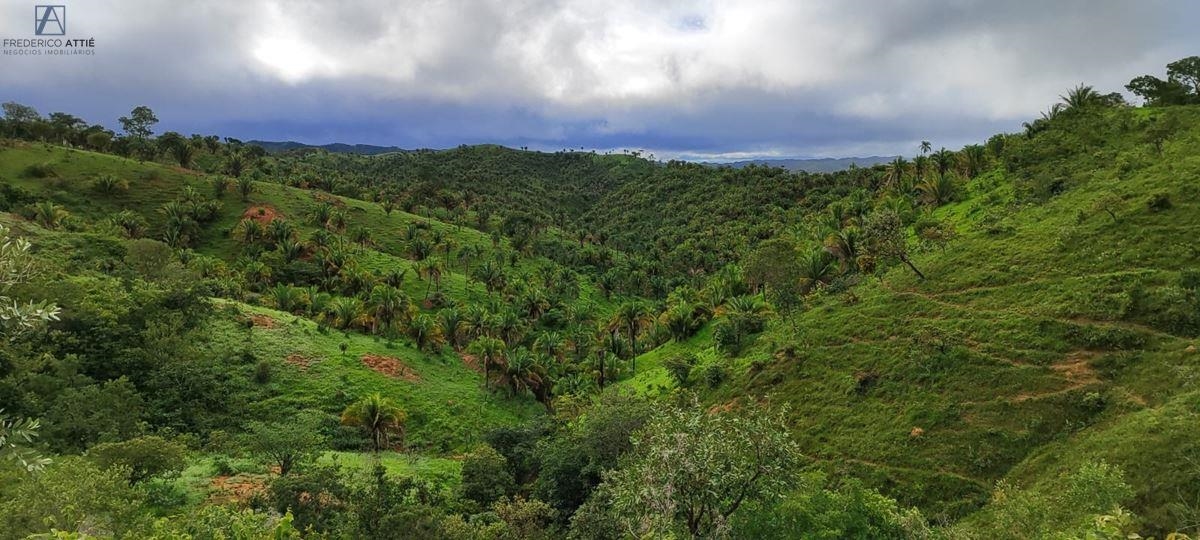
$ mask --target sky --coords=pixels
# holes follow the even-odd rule
[[[762,157],[825,157],[914,154],[921,139],[954,149],[1001,131],[1017,131],[1075,84],[1087,83],[1104,92],[1121,91],[1130,78],[1147,73],[1162,76],[1169,61],[1200,53],[1200,2],[1189,0],[754,0],[617,0],[340,0],[0,0],[0,38],[34,38],[34,4],[66,4],[67,39],[95,38],[94,55],[0,55],[0,100],[30,104],[44,114],[61,110],[117,129],[116,119],[137,105],[150,105],[161,121],[156,130],[321,144],[335,142],[437,148],[484,142],[539,149],[642,150],[662,158],[725,160]]]

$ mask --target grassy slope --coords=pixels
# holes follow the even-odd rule
[[[1188,351],[1196,337],[1173,334],[1151,315],[1122,316],[1135,282],[1152,292],[1177,283],[1180,270],[1200,268],[1200,190],[1196,183],[1200,175],[1200,110],[1176,109],[1162,113],[1182,115],[1186,129],[1168,142],[1161,157],[1133,134],[1108,143],[1110,165],[1078,171],[1082,183],[1041,205],[1010,205],[1006,232],[989,234],[986,215],[1011,204],[1015,180],[998,169],[972,182],[965,200],[939,209],[936,216],[954,221],[961,236],[944,251],[921,254],[914,261],[930,278],[920,282],[903,266],[859,286],[852,293],[819,299],[811,309],[776,321],[738,358],[726,360],[737,378],[709,395],[715,403],[762,395],[791,404],[794,429],[815,466],[859,476],[937,519],[959,519],[985,502],[996,480],[1005,478],[1041,489],[1053,489],[1053,478],[1089,459],[1104,459],[1123,467],[1138,496],[1131,506],[1151,524],[1180,523],[1167,504],[1180,499],[1195,502],[1200,496],[1200,436],[1200,396],[1194,382],[1200,371],[1200,353]],[[657,384],[667,379],[656,360],[686,349],[711,356],[709,339],[701,337],[645,354],[638,382]],[[1109,190],[1126,200],[1115,224],[1106,214],[1089,211],[1094,200]],[[1167,192],[1175,206],[1163,212],[1150,212],[1145,203],[1152,192]],[[795,358],[774,354],[785,345],[796,345]],[[875,383],[858,388],[864,374],[876,375]],[[1069,166],[1076,156],[1059,157]]]
[[[448,349],[436,356],[420,352],[406,345],[356,333],[345,334],[331,330],[323,334],[312,321],[258,306],[220,300],[221,309],[211,329],[209,346],[232,355],[248,345],[260,357],[277,365],[271,385],[274,397],[251,406],[265,410],[282,405],[298,408],[320,408],[336,414],[348,399],[378,391],[402,404],[410,413],[408,442],[412,447],[437,452],[460,451],[470,447],[487,428],[512,424],[541,412],[541,407],[529,399],[511,399],[482,390],[482,377]],[[93,223],[123,209],[141,213],[150,224],[149,236],[156,237],[163,218],[156,208],[181,196],[187,185],[206,195],[212,191],[205,179],[183,170],[101,154],[49,146],[18,143],[14,148],[0,149],[0,181],[16,185],[63,206],[74,215]],[[408,223],[420,220],[445,233],[459,246],[471,243],[490,246],[490,238],[482,233],[400,212],[385,215],[377,204],[341,198],[352,226],[361,225],[371,229],[377,248],[364,250],[361,258],[364,269],[409,268],[404,287],[412,298],[423,298],[427,284],[417,279],[414,264],[403,256],[403,233]],[[257,183],[249,202],[242,202],[233,192],[225,195],[219,220],[206,227],[197,251],[231,260],[239,254],[239,246],[226,233],[249,207],[268,206],[298,225],[302,237],[312,230],[304,218],[318,203],[310,192],[269,183]],[[443,278],[443,289],[449,299],[469,302],[485,297],[482,285],[467,280],[455,260]],[[360,357],[368,353],[398,358],[418,376],[417,382],[384,376],[361,364]],[[89,188],[93,178],[111,173],[130,182],[130,189],[111,195],[99,195]],[[272,327],[255,327],[250,337],[237,320],[248,314],[264,315],[276,321]],[[50,163],[56,177],[38,180],[22,173],[31,164]],[[64,239],[57,243],[65,250],[76,233],[43,231],[29,223],[30,232]],[[287,361],[288,356],[308,358],[312,363],[305,370]],[[547,264],[545,260],[521,260],[520,266]],[[596,296],[588,285],[584,285],[586,297]],[[343,342],[349,346],[344,355],[339,347]]]

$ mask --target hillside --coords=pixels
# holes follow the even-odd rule
[[[1009,139],[1004,163],[966,183],[957,199],[934,210],[930,219],[952,224],[958,235],[942,247],[929,249],[911,257],[926,279],[901,265],[849,287],[841,283],[811,295],[800,310],[785,312],[735,358],[726,361],[704,336],[647,356],[642,365],[653,365],[664,356],[692,354],[727,367],[733,380],[707,392],[713,404],[763,398],[792,404],[792,426],[815,467],[861,478],[904,503],[919,506],[936,519],[994,526],[986,504],[998,480],[1049,493],[1062,488],[1053,480],[1093,460],[1122,467],[1135,494],[1128,506],[1160,532],[1187,527],[1196,514],[1187,502],[1200,498],[1200,473],[1193,461],[1200,452],[1195,430],[1200,396],[1192,380],[1200,361],[1200,307],[1195,286],[1200,259],[1200,208],[1196,204],[1200,174],[1200,108],[1178,108],[1119,111],[1060,118],[1051,129],[1028,139]],[[633,384],[657,385],[668,379],[662,367],[644,371]],[[1174,126],[1156,151],[1153,130],[1162,125]],[[1056,185],[1052,193],[1041,189],[1051,178]]]
[[[1200,497],[1200,391],[1194,386],[1200,363],[1200,106],[1129,107],[1082,87],[1021,134],[998,134],[984,143],[826,175],[757,166],[736,168],[577,153],[542,154],[489,146],[368,156],[312,151],[269,155],[237,143],[124,140],[117,155],[21,139],[0,139],[0,224],[7,226],[0,271],[13,302],[0,352],[0,404],[5,428],[33,434],[17,441],[25,468],[0,469],[0,538],[21,538],[49,527],[100,530],[99,536],[172,538],[243,529],[254,537],[385,537],[396,529],[436,538],[660,537],[805,538],[1102,538],[1195,531]],[[700,518],[667,511],[686,493],[703,493]]]

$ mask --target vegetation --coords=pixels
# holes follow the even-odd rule
[[[390,538],[399,530],[424,538],[928,538],[1145,537],[1200,533],[1196,366],[1200,319],[1199,191],[1200,110],[1195,57],[1168,65],[1166,80],[1140,76],[1128,85],[1145,107],[1080,84],[1020,133],[1002,134],[955,151],[922,141],[913,157],[828,175],[752,166],[739,169],[567,151],[548,154],[488,146],[361,156],[306,150],[273,154],[230,138],[153,132],[158,118],[145,106],[120,119],[122,135],[71,116],[6,102],[0,134],[0,522],[0,538],[51,537],[219,538]]]

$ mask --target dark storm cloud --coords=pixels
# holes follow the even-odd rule
[[[1200,9],[1188,1],[1065,0],[1054,2],[1012,1],[693,1],[603,3],[581,0],[353,1],[238,1],[196,2],[68,0],[70,37],[96,37],[96,56],[67,58],[0,56],[0,99],[30,103],[44,112],[63,110],[109,124],[137,103],[153,106],[166,129],[252,138],[355,142],[434,148],[487,141],[544,148],[640,148],[666,156],[819,155],[911,152],[915,141],[927,139],[952,147],[1019,126],[1073,85],[1084,81],[1104,91],[1118,90],[1133,75],[1160,71],[1166,62],[1200,51],[1200,40],[1190,27]],[[33,3],[8,0],[0,10],[0,33],[5,37],[31,37]]]

